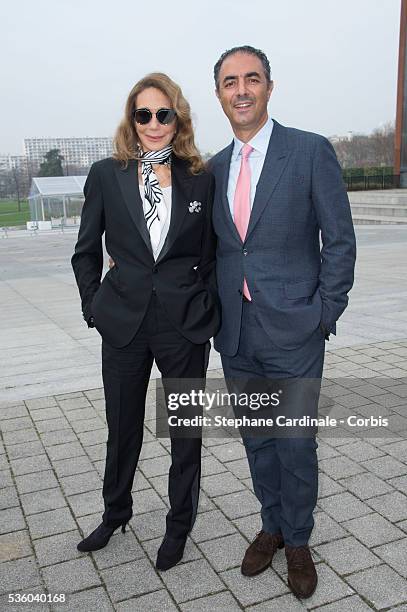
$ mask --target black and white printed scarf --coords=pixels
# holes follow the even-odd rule
[[[153,251],[155,252],[160,242],[161,231],[166,218],[166,207],[164,201],[163,194],[156,175],[151,164],[158,164],[169,165],[171,162],[172,146],[169,145],[162,149],[157,151],[149,151],[142,154],[140,158],[144,187],[144,193],[143,210],[150,236]]]

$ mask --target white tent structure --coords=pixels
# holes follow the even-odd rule
[[[31,216],[31,227],[34,223],[40,229],[47,229],[55,226],[78,225],[80,222],[81,211],[84,199],[83,192],[84,184],[86,180],[86,176],[63,176],[59,177],[37,177],[33,178],[28,198]]]

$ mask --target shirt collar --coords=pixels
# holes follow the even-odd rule
[[[274,122],[270,116],[265,124],[249,142],[253,149],[259,153],[264,156],[266,155],[269,143],[270,138],[272,133]],[[240,156],[241,150],[245,143],[241,141],[235,136],[234,139],[234,146],[232,156],[232,161],[237,161]]]

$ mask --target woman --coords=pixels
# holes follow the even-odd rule
[[[146,392],[154,358],[164,379],[203,379],[206,371],[209,341],[219,328],[219,312],[215,286],[215,239],[211,222],[213,194],[213,178],[207,173],[195,145],[189,106],[179,87],[165,74],[153,73],[140,80],[130,92],[125,109],[125,115],[116,133],[114,157],[99,161],[92,166],[84,188],[85,198],[80,229],[72,264],[82,300],[83,315],[89,327],[95,326],[102,336],[102,369],[108,429],[107,452],[103,489],[105,509],[101,525],[77,545],[80,551],[98,550],[106,545],[115,530],[122,525],[122,532],[132,515],[132,484],[142,444]],[[172,464],[169,473],[169,494],[170,508],[166,520],[166,534],[158,552],[156,566],[163,571],[176,564],[182,557],[187,535],[194,524],[197,509],[200,475],[201,439],[171,437]],[[107,251],[115,263],[100,282],[103,265],[102,236],[104,232]]]

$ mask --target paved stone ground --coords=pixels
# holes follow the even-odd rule
[[[88,330],[81,317],[79,297],[70,263],[76,239],[76,232],[72,231],[62,234],[58,232],[32,237],[18,236],[0,240],[0,307],[3,314],[0,320],[0,337],[2,366],[0,370],[0,398],[11,402],[56,394],[101,387],[100,338],[96,330]],[[328,350],[380,341],[398,340],[406,337],[407,311],[406,253],[407,249],[407,226],[360,226],[356,228],[358,251],[355,284],[350,296],[350,304],[338,324],[338,336],[332,338],[327,346]],[[213,350],[210,362],[210,369],[221,367],[219,357]],[[153,376],[159,374],[154,369]]]
[[[252,490],[244,449],[239,439],[209,439],[204,442],[202,488],[199,513],[182,563],[166,573],[155,572],[154,559],[164,531],[168,502],[166,488],[169,460],[168,441],[154,437],[153,389],[149,394],[143,451],[134,486],[134,516],[126,534],[116,533],[106,549],[87,556],[77,552],[76,543],[99,523],[106,434],[103,395],[96,373],[99,350],[97,339],[78,323],[78,305],[66,266],[66,255],[72,246],[73,236],[1,240],[1,303],[8,316],[1,320],[2,369],[0,400],[0,610],[59,610],[180,611],[185,612],[247,610],[260,611],[314,609],[330,612],[348,610],[407,610],[407,358],[405,262],[405,234],[384,228],[358,230],[359,256],[356,286],[340,329],[345,340],[334,339],[328,346],[321,413],[344,419],[351,414],[389,418],[389,427],[361,432],[343,426],[333,434],[319,436],[320,491],[311,544],[319,575],[319,587],[311,599],[300,603],[290,593],[287,587],[284,551],[278,551],[272,568],[255,578],[242,577],[239,567],[245,548],[260,528],[258,503]],[[7,604],[8,593],[66,594],[66,604]],[[216,359],[211,360],[211,376],[219,375]]]
[[[51,396],[1,405],[0,488],[0,610],[21,609],[6,603],[8,593],[66,593],[67,603],[49,607],[32,605],[32,609],[99,610],[175,610],[190,611],[213,610],[295,610],[300,609],[339,610],[406,610],[407,602],[407,369],[407,341],[377,343],[336,350],[327,355],[323,395],[326,400],[321,412],[342,417],[352,414],[361,416],[380,415],[389,418],[389,428],[364,431],[363,438],[346,428],[319,439],[320,490],[311,547],[318,566],[319,586],[312,598],[301,604],[288,592],[284,551],[277,552],[273,568],[254,578],[242,577],[239,566],[246,547],[259,529],[259,505],[253,493],[244,448],[237,438],[210,438],[204,443],[202,490],[198,516],[182,563],[166,573],[156,573],[153,564],[164,529],[168,502],[166,487],[170,458],[167,440],[154,438],[154,389],[150,390],[142,455],[134,486],[135,513],[127,533],[114,535],[107,548],[89,556],[77,553],[76,543],[100,522],[106,432],[102,389]]]

